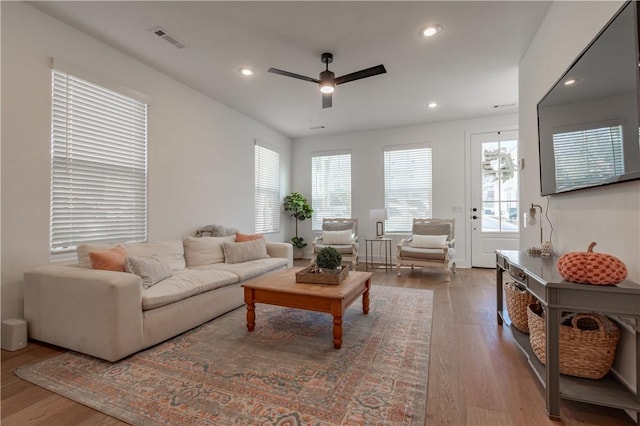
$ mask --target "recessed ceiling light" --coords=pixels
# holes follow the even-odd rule
[[[442,30],[441,26],[436,24],[432,24],[424,27],[420,30],[419,35],[423,38],[427,38],[433,36],[438,33]]]
[[[439,105],[435,102],[430,102],[427,106],[432,109],[437,107]]]
[[[240,74],[246,77],[249,77],[255,75],[255,73],[251,68],[245,67],[243,67],[238,70]]]
[[[575,79],[568,79],[570,80],[566,80],[564,83],[565,86],[568,86],[573,84],[577,82],[576,81]]]

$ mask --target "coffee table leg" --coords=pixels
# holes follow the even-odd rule
[[[334,316],[333,319],[333,336],[334,348],[339,349],[341,348],[342,342],[342,333],[343,335],[342,326],[342,316]]]
[[[365,284],[365,290],[362,297],[363,309],[363,313],[368,315],[370,304],[369,292],[370,288],[370,282],[368,279]]]
[[[249,332],[254,331],[255,325],[255,306],[253,294],[253,290],[249,288],[244,288],[244,297],[247,310],[246,314],[247,326]]]
[[[255,304],[253,303],[248,303],[246,304],[247,310],[246,316],[247,322],[247,327],[249,332],[250,332],[254,331],[255,327]]]

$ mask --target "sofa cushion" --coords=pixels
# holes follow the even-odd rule
[[[223,270],[187,270],[178,271],[171,277],[166,279],[151,287],[142,291],[142,310],[148,310],[160,307],[217,288],[237,283],[239,280],[237,275]]]
[[[158,254],[161,259],[168,263],[172,270],[180,270],[185,268],[184,248],[181,240],[179,239],[165,241],[153,242],[127,243],[123,244],[127,251],[128,255],[143,257],[149,257]]]
[[[110,250],[118,246],[118,244],[112,243],[83,243],[78,245],[76,250],[77,254],[78,265],[85,268],[92,268],[91,260],[89,254],[90,252],[103,251]]]
[[[97,269],[121,272],[125,272],[125,260],[127,253],[124,247],[118,246],[108,250],[90,251],[89,254],[92,269]]]
[[[173,273],[170,265],[161,258],[157,253],[149,257],[134,256],[128,255],[125,261],[125,268],[126,272],[132,273],[140,277],[143,288],[148,288],[167,278],[171,277]]]
[[[109,250],[119,245],[125,248],[127,254],[135,256],[149,257],[157,253],[165,261],[170,265],[173,270],[185,269],[184,247],[180,239],[156,242],[142,242],[118,244],[112,243],[85,243],[77,245],[77,255],[79,267],[91,268],[91,264],[89,252],[94,251],[98,251]]]
[[[219,263],[197,267],[197,270],[211,270],[226,271],[234,274],[242,281],[247,280],[277,269],[286,268],[288,265],[288,260],[283,258],[265,258],[234,264],[224,263]]]
[[[224,242],[223,246],[225,258],[225,263],[231,264],[247,262],[248,261],[269,257],[267,253],[265,239],[259,239],[257,240],[252,240],[244,242]]]
[[[236,232],[235,237],[235,241],[238,242],[243,242],[261,239],[264,239],[264,236],[261,234],[245,234],[238,232]]]
[[[235,242],[235,232],[234,235],[223,237],[196,237],[188,236],[183,239],[184,250],[184,254],[186,262],[186,266],[190,268],[205,265],[216,263],[221,263],[225,261],[223,246],[223,242]]]

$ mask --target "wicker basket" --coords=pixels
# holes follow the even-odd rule
[[[310,266],[305,268],[296,273],[296,282],[301,283],[324,284],[337,285],[341,284],[348,275],[349,271],[349,265],[342,265],[339,273],[329,272],[317,272],[314,264]]]
[[[515,327],[522,332],[529,334],[527,310],[529,305],[536,302],[536,298],[524,289],[520,288],[515,282],[507,282],[504,286],[504,290],[508,315]]]
[[[592,379],[600,379],[607,374],[614,360],[616,349],[620,334],[618,327],[605,316],[591,313],[586,314],[578,313],[566,321],[570,321],[570,325],[561,324],[559,328],[559,363],[560,373],[563,374]],[[531,346],[538,359],[545,365],[546,360],[545,345],[545,324],[542,306],[536,303],[530,305],[527,311]]]

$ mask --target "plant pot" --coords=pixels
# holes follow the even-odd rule
[[[295,247],[293,247],[293,258],[294,260],[298,260],[303,258],[303,249]]]

